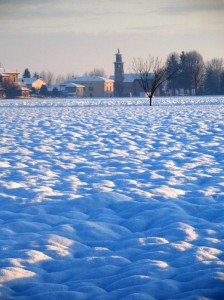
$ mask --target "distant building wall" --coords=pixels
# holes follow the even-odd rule
[[[18,77],[19,73],[17,72],[8,71],[3,68],[0,68],[0,83],[5,84],[12,84],[14,85],[18,84]]]
[[[99,97],[113,97],[114,93],[114,82],[115,81],[96,76],[87,76],[85,77],[76,77],[71,79],[71,82],[74,82],[81,85],[85,86],[84,97],[92,98]]]
[[[136,95],[134,95],[133,86],[133,82],[124,82],[123,85],[123,94],[122,92],[123,97],[131,97]]]
[[[85,86],[73,83],[68,83],[65,88],[64,94],[66,95],[64,96],[75,97],[84,97]]]
[[[16,97],[29,97],[30,93],[29,94],[29,89],[26,87],[20,86],[19,85],[16,89],[15,93]]]

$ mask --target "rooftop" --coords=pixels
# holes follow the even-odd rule
[[[15,89],[18,90],[28,91],[30,90],[26,87],[22,86],[19,86]]]
[[[66,85],[66,89],[68,87],[85,87],[83,85],[72,83],[74,82],[70,82]]]
[[[124,76],[124,83],[130,83],[135,81],[133,80],[140,79],[140,74],[136,73],[125,73]],[[149,79],[153,79],[154,75],[154,73],[150,73],[149,75]],[[111,78],[110,79],[114,80],[114,75],[113,75],[109,77]]]
[[[31,84],[36,81],[38,80],[42,80],[43,82],[43,79],[35,77],[30,77],[32,78],[19,78],[19,82],[23,82],[29,85],[30,84]]]
[[[73,82],[81,82],[79,81],[85,82],[89,82],[89,81],[93,82],[97,82],[112,81],[111,79],[103,78],[105,77],[95,76],[80,76],[76,77],[72,77],[70,81]]]
[[[0,74],[19,74],[19,72],[15,71],[8,70],[4,68],[0,68]]]

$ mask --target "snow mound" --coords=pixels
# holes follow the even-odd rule
[[[99,99],[77,100],[73,99],[9,100],[0,102],[0,129],[2,137],[0,141],[0,202],[1,206],[0,217],[0,299],[36,300],[49,299],[140,300],[171,299],[224,299],[224,178],[223,174],[224,164],[224,97],[190,98],[156,98],[154,106],[149,107],[146,99]]]

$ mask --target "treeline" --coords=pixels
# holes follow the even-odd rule
[[[162,88],[172,95],[180,94],[180,90],[182,90],[184,94],[197,95],[219,95],[224,94],[224,63],[222,58],[214,58],[206,62],[204,60],[201,54],[196,51],[191,51],[187,52],[182,52],[181,54],[175,53],[171,53],[168,57],[166,62],[167,70],[179,69],[177,73],[167,82],[165,87]]]

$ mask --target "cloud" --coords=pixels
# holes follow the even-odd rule
[[[126,0],[122,1],[118,0],[90,0],[40,0],[35,2],[28,0],[0,0],[0,15],[1,19],[6,19],[10,17],[17,20],[18,19],[24,18],[32,20],[36,18],[69,18],[73,17],[80,18],[90,17],[123,16],[134,16],[140,14],[144,14],[145,10],[151,7],[147,0],[141,0],[136,4],[136,0]]]
[[[1,19],[7,19],[10,17],[11,19],[18,20],[23,19],[32,21],[36,19],[55,18],[64,18],[72,16],[81,16],[81,11],[74,6],[68,6],[64,3],[62,5],[61,1],[55,2],[52,0],[48,0],[45,2],[40,1],[35,3],[35,4],[31,1],[24,0],[18,1],[14,3],[14,0],[10,0],[6,3],[0,2],[0,13]]]
[[[161,7],[158,11],[158,13],[168,14],[173,15],[183,15],[201,12],[199,13],[208,12],[217,12],[224,11],[224,0],[200,0],[194,1],[196,0],[191,0],[185,1],[187,0],[181,1],[183,2],[174,0],[172,2],[170,1],[169,5],[165,5]]]
[[[118,0],[111,1],[111,0],[85,0],[40,0],[34,4],[34,2],[29,0],[22,0],[18,1],[14,0],[10,0],[6,1],[0,0],[0,14],[1,22],[0,33],[7,32],[14,35],[15,30],[19,35],[31,33],[57,33],[61,32],[82,34],[106,31],[114,31],[118,30],[122,31],[126,30],[124,24],[135,22],[138,17],[142,10],[142,7],[136,6],[136,2],[132,0],[128,1],[128,6],[125,5]]]
[[[12,34],[16,31],[20,35],[26,33],[39,33],[70,32],[78,31],[82,32],[86,32],[85,28],[87,23],[90,23],[90,19],[95,17],[96,18],[100,16],[101,12],[96,10],[92,10],[91,5],[87,5],[87,0],[78,1],[76,0],[40,0],[34,3],[33,1],[27,0],[19,0],[21,1],[12,0],[4,1],[0,0],[0,15],[1,23],[0,32],[7,32]],[[94,0],[94,4],[99,3],[100,0]]]

